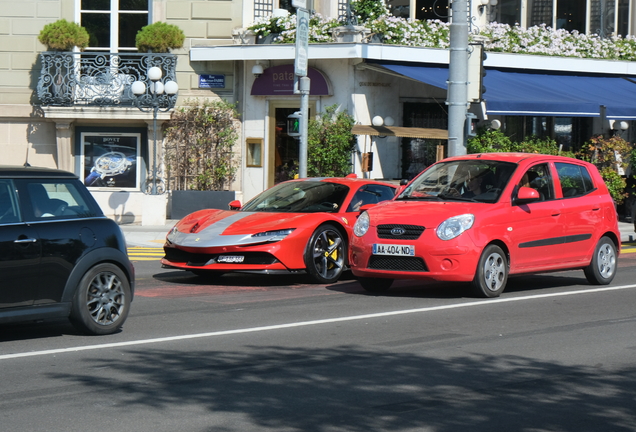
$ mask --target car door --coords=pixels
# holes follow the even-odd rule
[[[85,216],[90,215],[90,208],[80,193],[82,186],[77,179],[25,179],[16,181],[17,189],[20,195],[25,219],[38,241],[40,258],[37,266],[32,269],[33,273],[39,275],[33,289],[34,304],[42,304],[60,301],[68,278],[76,262],[96,235],[86,225]]]
[[[564,242],[562,247],[560,259],[564,262],[574,262],[587,259],[591,256],[591,252],[596,245],[597,240],[594,235],[595,230],[603,224],[603,216],[602,205],[599,195],[594,193],[595,188],[590,175],[585,166],[573,163],[555,163],[556,170],[562,195],[564,235]]]
[[[8,308],[32,305],[36,288],[40,282],[38,268],[41,256],[40,243],[35,229],[21,220],[21,214],[13,182],[6,179],[0,179],[0,272],[2,279],[0,286],[0,308]]]
[[[533,166],[524,171],[521,177],[517,177],[517,184],[513,192],[508,229],[511,241],[511,272],[520,271],[530,271],[537,268],[548,268],[556,265],[555,261],[559,256],[562,240],[564,233],[562,225],[562,203],[555,198],[553,177],[548,163],[542,163]],[[519,201],[516,196],[521,187],[528,187],[537,191],[539,195],[539,199],[535,201]]]

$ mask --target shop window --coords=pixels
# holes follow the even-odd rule
[[[87,29],[90,37],[88,50],[93,51],[120,52],[136,52],[135,40],[137,32],[143,27],[149,23],[149,5],[148,0],[121,0],[113,2],[109,0],[79,0],[80,18],[81,25]]]
[[[506,24],[513,26],[521,23],[521,0],[499,0],[497,7],[496,5],[498,17],[497,21],[501,23]]]
[[[81,133],[81,171],[85,185],[89,187],[103,187],[123,189],[139,189],[140,185],[139,181],[140,177],[138,162],[140,154],[140,134]]]
[[[586,33],[586,0],[559,0],[557,3],[556,29],[564,29],[570,31],[576,30],[582,33]]]
[[[441,140],[414,138],[402,138],[402,170],[401,177],[407,179],[412,179],[427,167],[438,160],[438,146],[446,147],[447,141]],[[403,122],[405,127],[416,127],[427,128],[448,129],[448,114],[444,106],[436,103],[418,103],[406,102],[403,107]]]
[[[553,0],[529,0],[528,2],[529,20],[528,27],[536,26],[542,24],[546,24],[552,27]]]
[[[532,137],[543,139],[547,138],[556,141],[557,145],[564,151],[575,151],[579,150],[585,141],[590,139],[592,132],[592,124],[591,119],[576,117],[538,117],[508,116],[504,118],[503,127],[503,131],[512,141],[519,142]]]

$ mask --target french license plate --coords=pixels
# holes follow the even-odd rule
[[[415,245],[402,245],[380,244],[373,244],[373,254],[376,255],[406,256],[415,256]]]
[[[217,258],[217,262],[222,263],[242,263],[244,260],[244,256],[230,255],[222,255]]]

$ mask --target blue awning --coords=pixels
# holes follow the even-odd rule
[[[600,117],[602,105],[606,107],[606,117],[610,119],[636,119],[636,83],[623,77],[605,76],[532,73],[504,70],[488,69],[484,81],[487,114],[499,115],[551,116],[564,117]],[[412,64],[395,64],[383,62],[373,62],[373,64],[406,77],[446,90],[448,77],[448,67],[416,65]]]

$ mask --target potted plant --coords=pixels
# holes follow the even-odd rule
[[[178,26],[161,22],[157,22],[143,27],[136,35],[136,46],[139,52],[168,53],[172,49],[182,48],[184,43],[185,37],[184,33]]]
[[[89,35],[85,28],[74,22],[70,22],[64,19],[45,25],[39,35],[38,39],[42,44],[46,45],[49,51],[72,51],[76,46],[80,49],[86,48],[89,43]]]

